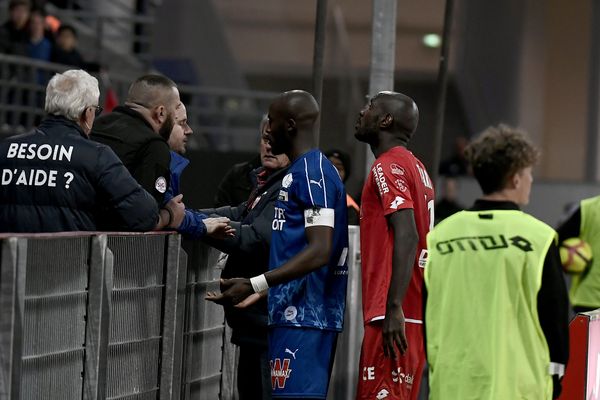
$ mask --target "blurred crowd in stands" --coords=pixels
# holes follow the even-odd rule
[[[55,16],[47,14],[45,10],[45,2],[33,3],[27,0],[10,0],[8,20],[0,28],[0,53],[29,57],[37,60],[67,65],[93,72],[98,71],[98,64],[86,62],[77,48],[77,31],[73,26],[64,24]]]

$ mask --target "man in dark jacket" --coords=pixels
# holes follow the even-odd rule
[[[235,236],[225,240],[204,239],[207,243],[229,255],[221,278],[250,277],[262,274],[268,270],[270,243],[275,202],[279,194],[283,177],[286,173],[289,160],[285,154],[273,155],[264,129],[267,124],[261,124],[260,158],[262,166],[253,172],[253,179],[256,184],[248,200],[236,207],[227,206],[215,209],[202,210],[205,214],[222,216],[231,219],[230,225],[235,229]],[[226,320],[232,329],[231,342],[239,346],[240,351],[238,367],[238,391],[240,400],[263,400],[270,399],[271,376],[268,359],[267,328],[267,303],[265,298],[245,309],[240,309],[229,306],[225,307]]]
[[[145,231],[163,227],[165,219],[171,214],[181,214],[165,210],[161,218],[155,201],[131,176],[112,150],[87,138],[98,110],[99,91],[97,79],[81,70],[71,70],[61,74],[56,74],[49,82],[46,93],[45,110],[49,115],[36,130],[26,134],[11,137],[0,144],[0,232],[11,232],[93,231],[98,229],[99,209],[111,210],[118,217],[120,225],[134,231]],[[175,201],[168,206],[182,207]]]
[[[169,186],[170,174],[169,170],[170,158],[169,148],[167,141],[174,124],[174,113],[176,108],[180,103],[179,93],[174,82],[168,78],[160,75],[146,75],[139,78],[130,86],[125,105],[116,107],[113,112],[97,119],[91,133],[91,138],[112,148],[132,175],[145,190],[152,194],[159,205],[165,204],[164,194]]]

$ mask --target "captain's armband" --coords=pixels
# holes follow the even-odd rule
[[[334,228],[335,222],[335,209],[313,207],[304,211],[305,227],[306,228],[313,226],[326,226]]]

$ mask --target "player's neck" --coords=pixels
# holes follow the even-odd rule
[[[507,202],[505,201],[516,203],[518,202],[518,199],[511,190],[502,190],[497,192],[496,192],[482,196],[481,198],[482,200],[491,201],[502,201]]]
[[[302,155],[316,147],[314,140],[310,132],[299,132],[294,145],[289,154],[286,154],[292,163]]]
[[[407,142],[403,140],[396,138],[385,137],[381,138],[378,144],[371,144],[371,148],[373,153],[376,158],[393,148],[398,146],[407,147]]]

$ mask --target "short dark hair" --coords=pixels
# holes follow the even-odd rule
[[[351,162],[350,158],[348,154],[338,149],[332,149],[325,152],[324,154],[327,158],[334,157],[339,159],[344,167],[345,173],[345,177],[344,182],[347,181],[351,173]]]
[[[67,31],[71,32],[77,39],[77,32],[75,28],[71,25],[65,24],[61,24],[56,33],[57,36],[66,31]]]
[[[177,88],[175,82],[165,76],[157,74],[148,74],[138,78],[131,84],[126,101],[139,104],[146,107],[150,107],[167,101],[166,96],[171,96],[172,92],[168,89]]]
[[[490,194],[505,188],[508,181],[513,175],[523,169],[534,165],[539,157],[539,152],[527,138],[525,132],[507,125],[502,124],[488,128],[470,144],[465,148],[465,155],[472,167],[473,173],[479,184],[484,194]]]
[[[9,3],[9,11],[11,11],[18,6],[22,6],[31,7],[31,5],[30,1],[26,0],[11,0]]]

